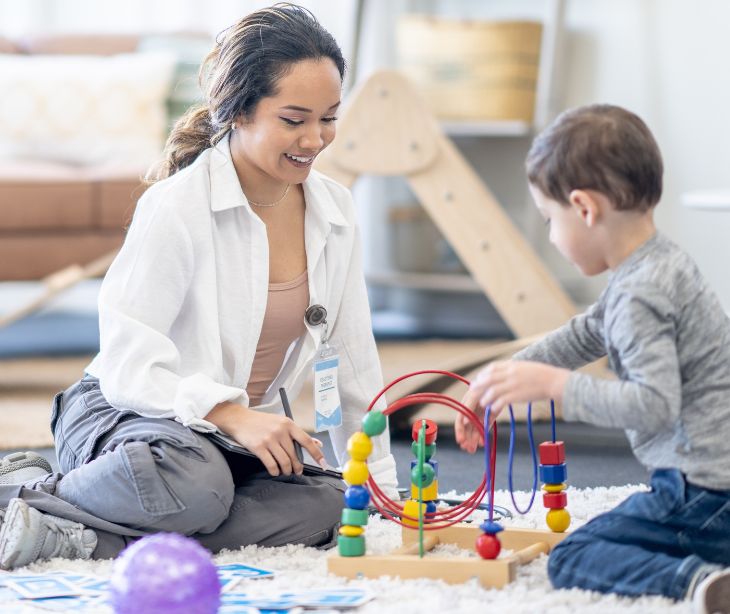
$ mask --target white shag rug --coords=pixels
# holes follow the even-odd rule
[[[451,585],[435,580],[402,580],[390,578],[350,580],[328,575],[325,562],[328,552],[297,546],[265,548],[251,546],[235,551],[223,552],[215,557],[216,564],[241,562],[274,570],[278,573],[273,579],[243,581],[247,590],[270,593],[295,589],[331,588],[347,586],[369,588],[377,597],[355,611],[359,614],[420,614],[424,612],[453,613],[484,612],[493,608],[501,608],[510,613],[556,613],[687,614],[692,611],[690,602],[677,602],[659,597],[644,597],[635,599],[578,590],[555,590],[550,586],[546,569],[547,556],[543,556],[520,568],[516,581],[502,589],[483,589],[475,579],[461,585]],[[641,486],[568,489],[568,508],[573,518],[572,528],[578,527],[594,516],[612,508],[632,493],[646,488]],[[377,554],[386,553],[400,545],[400,526],[377,517],[371,517],[366,532],[367,552]],[[107,577],[111,574],[111,562],[69,561],[57,559],[27,567],[24,572],[65,570]],[[514,518],[503,523],[509,526],[544,528],[545,510],[538,495],[531,511],[525,517],[514,513],[508,492],[498,491],[494,502],[513,511]],[[528,493],[516,493],[521,506],[527,501]],[[483,517],[484,512],[475,514],[477,521]],[[446,493],[452,498],[456,493]]]

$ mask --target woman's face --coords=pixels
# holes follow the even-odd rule
[[[332,59],[325,58],[318,60],[303,60],[292,65],[289,70],[277,83],[274,95],[260,100],[252,117],[240,123],[232,136],[231,147],[235,156],[260,173],[278,182],[289,184],[300,184],[307,178],[316,156],[331,143],[335,135],[336,113],[340,105],[341,81],[339,72]]]

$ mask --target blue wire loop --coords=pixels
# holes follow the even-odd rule
[[[491,474],[490,449],[489,427],[491,412],[491,405],[486,408],[483,427],[486,471],[486,492],[489,500],[488,511],[488,519],[490,524],[493,523],[494,502],[492,492],[492,481],[493,477]]]
[[[525,514],[530,511],[535,499],[538,486],[538,468],[537,455],[532,426],[532,404],[528,403],[527,417],[528,437],[532,459],[533,475],[532,491],[530,499],[525,509],[520,509],[514,496],[513,475],[515,432],[516,428],[513,408],[511,404],[508,406],[510,418],[510,437],[508,455],[508,481],[511,499],[516,511],[521,514]],[[493,516],[494,504],[492,490],[492,479],[490,458],[491,452],[491,446],[488,427],[491,415],[491,406],[487,406],[485,413],[483,429],[486,471],[486,485],[489,502],[488,509],[488,515],[489,523],[493,523]],[[554,402],[551,398],[550,405],[552,442],[556,442],[556,427]]]
[[[528,429],[528,436],[532,458],[533,474],[532,492],[529,502],[524,510],[519,507],[514,495],[513,480],[514,447],[515,437],[515,422],[513,409],[511,405],[508,406],[510,418],[510,438],[508,456],[508,481],[511,499],[514,507],[517,512],[521,514],[525,514],[530,511],[535,499],[538,483],[537,456],[532,427],[532,404],[528,403],[527,419]]]
[[[550,399],[550,404],[551,420],[552,442],[555,443],[556,441],[556,431],[555,408],[554,399]]]

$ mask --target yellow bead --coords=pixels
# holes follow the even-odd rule
[[[419,504],[417,500],[409,500],[404,503],[403,514],[413,518],[416,520],[412,520],[403,517],[401,518],[404,525],[414,527],[418,527]],[[426,508],[426,504],[422,502],[421,506],[424,520],[425,518]]]
[[[571,518],[569,512],[565,509],[552,509],[547,512],[546,518],[546,522],[549,528],[554,532],[561,533],[566,531],[570,524]]]
[[[362,535],[364,531],[363,527],[345,525],[340,527],[339,534],[350,537],[356,537]]]
[[[438,498],[438,480],[434,480],[428,487],[422,489],[422,500],[427,501],[434,500]],[[418,498],[418,487],[412,484],[411,485],[411,498],[417,500]]]
[[[547,492],[551,493],[560,492],[567,488],[567,484],[563,483],[558,484],[543,484],[542,488]]]
[[[349,485],[362,485],[368,480],[369,472],[366,462],[354,460],[348,460],[344,466],[342,472],[343,478]]]
[[[347,446],[347,450],[351,458],[356,461],[366,461],[372,450],[373,445],[370,437],[363,432],[356,432],[348,439]]]

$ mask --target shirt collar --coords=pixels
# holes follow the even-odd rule
[[[616,277],[618,273],[629,270],[656,246],[662,239],[662,236],[657,230],[653,235],[643,243],[636,248],[617,268],[609,273],[609,279]]]
[[[211,200],[211,211],[217,212],[239,207],[243,207],[253,213],[240,185],[232,159],[229,144],[229,134],[222,139],[214,146],[210,156]],[[309,174],[304,183],[305,204],[318,218],[331,225],[348,226],[349,224],[327,186],[324,176],[313,170]]]

